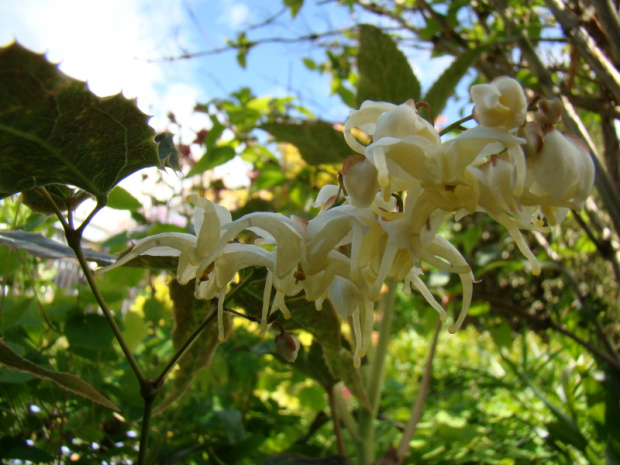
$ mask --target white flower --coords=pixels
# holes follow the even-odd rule
[[[386,200],[392,193],[402,190],[411,178],[422,172],[429,173],[437,171],[433,155],[440,146],[440,136],[431,124],[418,115],[413,99],[400,105],[369,101],[364,102],[359,111],[352,111],[345,127],[345,138],[351,148],[366,157],[377,170],[377,179]],[[354,127],[373,137],[372,143],[366,147],[359,143],[352,133]]]
[[[560,224],[570,209],[578,210],[582,208],[593,187],[595,172],[594,163],[585,143],[577,137],[552,129],[542,138],[542,146],[538,152],[528,157],[528,187],[521,200],[527,205],[539,205],[542,211],[550,225]]]
[[[494,79],[491,83],[485,84],[479,84],[471,87],[470,92],[474,105],[474,116],[481,125],[503,129],[513,129],[519,127],[524,123],[527,110],[527,99],[521,86],[516,80],[509,77],[504,76]]]

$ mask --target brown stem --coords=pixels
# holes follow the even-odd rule
[[[344,443],[340,421],[338,416],[337,411],[334,394],[334,384],[324,386],[327,392],[330,411],[331,416],[334,429],[334,433],[336,437],[336,441],[339,455],[346,457],[346,451]]]

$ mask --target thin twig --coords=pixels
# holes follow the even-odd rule
[[[620,372],[620,361],[600,349],[589,342],[582,339],[568,330],[565,326],[554,323],[550,318],[537,316],[524,311],[516,305],[506,302],[499,298],[493,295],[484,293],[476,292],[474,296],[477,298],[482,299],[492,304],[492,310],[505,315],[515,316],[524,321],[528,322],[530,326],[539,329],[551,329],[560,333],[570,338],[589,351],[596,357],[598,357]]]

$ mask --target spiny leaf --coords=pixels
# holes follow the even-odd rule
[[[301,123],[266,123],[258,127],[268,132],[278,141],[289,143],[297,147],[301,155],[306,162],[312,165],[317,165],[325,163],[342,163],[344,159],[352,153],[345,141],[343,133],[334,129],[333,124],[320,120],[314,121],[305,121]]]
[[[358,56],[358,68],[360,76],[358,85],[357,102],[358,108],[365,100],[384,101],[400,104],[412,98],[416,101],[420,98],[420,84],[405,56],[399,49],[391,37],[375,26],[364,24],[360,26],[360,46]]]
[[[435,117],[443,111],[448,99],[453,95],[456,87],[472,65],[473,65],[486,48],[480,47],[461,54],[442,74],[433,84],[426,94],[423,100],[429,104]]]
[[[16,353],[0,339],[0,364],[4,365],[11,369],[20,371],[30,373],[39,378],[50,380],[54,382],[61,387],[74,393],[82,396],[92,401],[114,410],[119,411],[117,407],[89,384],[80,378],[72,374],[55,372],[50,370],[45,369],[23,358]]]
[[[135,102],[118,95],[101,99],[90,92],[85,83],[66,76],[44,58],[15,43],[0,50],[0,162],[0,198],[28,189],[55,184],[76,186],[102,199],[123,178],[145,167],[160,165],[156,146],[153,140],[153,131],[147,124],[148,117],[136,107]]]
[[[158,154],[161,166],[169,167],[176,171],[180,171],[179,157],[179,153],[173,141],[173,134],[166,132],[158,134],[153,138],[158,145]]]
[[[61,211],[73,210],[82,202],[91,196],[84,191],[71,188],[58,184],[56,185],[50,185],[45,188],[57,207]],[[35,188],[22,191],[22,202],[29,207],[32,211],[46,215],[50,215],[55,213],[54,207],[45,194],[42,188]]]

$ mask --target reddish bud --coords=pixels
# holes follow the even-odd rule
[[[283,358],[287,361],[292,363],[296,360],[300,347],[300,343],[298,339],[293,333],[284,332],[276,336],[275,343],[276,352]]]

